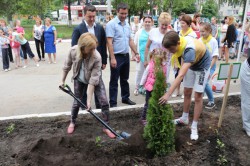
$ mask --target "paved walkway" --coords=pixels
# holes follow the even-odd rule
[[[8,72],[0,71],[0,117],[14,116],[18,115],[31,114],[48,113],[61,112],[65,112],[70,111],[73,100],[73,98],[65,93],[59,90],[58,87],[61,83],[62,69],[64,61],[70,48],[70,44],[69,41],[64,41],[57,45],[57,64],[48,64],[48,61],[40,62],[40,67],[35,66],[34,62],[30,61],[28,68],[24,69],[15,69],[13,62],[11,65],[12,70]],[[131,62],[130,77],[129,81],[130,85],[130,91],[131,95],[130,98],[138,104],[144,104],[144,96],[141,95],[137,96],[133,96],[133,91],[135,87],[135,82],[136,62]],[[106,88],[108,94],[110,71],[108,66],[103,72],[103,78]],[[229,92],[239,92],[240,88],[238,80],[235,84],[232,80],[231,88]],[[70,72],[67,78],[66,82],[69,86],[73,88],[71,81],[72,72]],[[125,106],[121,102],[120,91],[119,87],[118,104],[120,106]],[[32,51],[36,54],[35,45],[31,42]],[[170,80],[173,81],[174,79],[173,73],[171,70],[170,76]],[[2,70],[2,61],[0,67]],[[240,60],[243,61],[244,57]],[[47,61],[47,54],[46,59]],[[217,69],[218,72],[218,66]]]

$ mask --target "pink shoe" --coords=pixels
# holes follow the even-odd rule
[[[117,137],[108,129],[104,128],[103,131],[103,132],[109,136],[109,137],[113,139]]]
[[[67,130],[68,135],[69,134],[72,134],[74,132],[75,124],[71,123],[70,124]]]

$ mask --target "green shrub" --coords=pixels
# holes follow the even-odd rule
[[[158,61],[157,59],[155,67],[156,79],[154,87],[152,94],[152,96],[149,101],[149,105],[147,113],[147,124],[144,129],[144,133],[143,135],[146,140],[148,144],[147,147],[154,153],[158,156],[162,156],[166,155],[175,150],[175,126],[173,122],[173,111],[170,105],[168,104],[164,105],[160,105],[158,104],[159,100],[160,97],[164,95],[166,88],[166,79],[161,67],[159,59]]]

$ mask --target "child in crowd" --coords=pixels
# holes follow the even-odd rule
[[[19,43],[15,41],[10,41],[10,47],[11,47],[13,52],[15,56],[15,60],[16,68],[21,67],[23,66],[21,66],[20,55],[20,43]],[[8,30],[10,40],[11,39],[14,37],[12,35],[13,31],[10,27]]]
[[[184,93],[184,102],[183,113],[181,117],[174,120],[175,124],[189,125],[189,113],[191,104],[192,96],[193,89],[195,92],[194,96],[195,100],[194,112],[193,121],[191,127],[191,134],[190,136],[191,140],[197,140],[199,136],[198,135],[198,122],[200,115],[202,111],[203,99],[203,95],[209,73],[209,70],[211,62],[211,58],[209,53],[206,49],[205,45],[200,41],[189,36],[183,37],[179,37],[178,33],[174,32],[175,31],[171,31],[166,33],[163,39],[162,44],[169,52],[173,53],[171,61],[172,63],[180,57],[184,58],[183,59],[183,63],[181,67],[178,75],[167,92],[159,99],[159,104],[163,104],[167,103],[171,96],[174,91],[183,79]]]
[[[140,84],[141,88],[143,85],[146,90],[146,95],[145,102],[141,117],[141,120],[144,126],[147,122],[146,119],[147,112],[150,96],[151,98],[151,93],[152,93],[155,81],[155,64],[157,59],[159,59],[162,65],[162,69],[167,78],[167,70],[168,62],[166,54],[166,52],[165,52],[160,49],[156,49],[152,51],[150,55],[150,60],[149,64],[146,68],[143,74]],[[167,79],[166,80],[167,83]]]
[[[237,34],[236,47],[235,54],[237,57],[239,49],[240,39],[243,38],[242,33],[243,33],[242,28],[242,23],[239,23],[237,28],[238,36]]]
[[[8,45],[9,43],[8,38],[7,40],[4,36],[4,32],[3,29],[0,29],[0,42],[2,55],[3,69],[6,73],[7,72],[10,71],[9,64],[8,50],[9,46]]]
[[[210,109],[214,108],[215,107],[213,93],[211,88],[209,84],[209,81],[214,72],[215,72],[216,68],[216,62],[219,55],[218,46],[217,40],[213,37],[212,36],[212,28],[210,24],[208,23],[202,23],[200,27],[200,33],[202,37],[199,40],[203,42],[206,46],[206,47],[210,54],[211,59],[210,72],[207,83],[205,87],[205,92],[208,97],[209,101],[205,107],[205,108]]]
[[[180,17],[180,21],[181,31],[180,30],[179,34],[181,37],[191,36],[189,37],[197,38],[197,35],[196,34],[191,27],[190,27],[192,23],[192,19],[189,15],[185,14]],[[181,61],[181,57],[179,57],[179,58],[175,60],[174,65],[174,73],[176,79],[179,73],[182,62]],[[173,94],[172,97],[176,97],[181,96],[181,98],[184,98],[184,95],[181,95],[180,92],[180,87],[181,83],[177,86],[176,91],[177,92]],[[178,65],[179,64],[181,65]]]
[[[4,36],[7,38],[11,41],[16,41],[20,43],[24,56],[25,64],[23,67],[23,68],[27,68],[28,64],[27,55],[28,54],[30,58],[34,61],[37,67],[39,67],[39,65],[38,61],[35,57],[35,56],[31,50],[29,43],[24,37],[23,34],[22,34],[15,32],[13,33],[12,34],[12,38],[11,38]],[[12,30],[16,31],[17,29],[15,28]]]

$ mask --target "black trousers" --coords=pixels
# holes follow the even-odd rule
[[[23,45],[21,45],[22,51],[23,51],[24,59],[27,59],[27,53],[32,60],[33,56],[34,58],[35,56],[31,50],[30,46],[28,42],[28,41]]]
[[[127,54],[115,54],[116,62],[117,62],[117,66],[118,67],[114,68],[110,66],[111,70],[110,81],[109,85],[109,89],[110,107],[114,107],[117,106],[117,102],[118,86],[118,81],[120,77],[121,94],[122,100],[126,100],[129,98],[130,94],[129,83],[128,83],[130,68],[130,60],[128,52]]]
[[[8,48],[2,48],[1,52],[2,50],[2,55],[3,69],[6,70],[4,69],[9,69],[9,59],[8,52]]]
[[[10,62],[14,62],[13,58],[12,51],[10,44],[8,44],[8,50],[9,60]]]
[[[34,37],[37,52],[39,59],[41,60],[42,57],[43,59],[45,54],[44,49],[44,42],[42,42],[42,41],[35,38]],[[41,47],[41,51],[40,53],[40,49]],[[41,54],[42,51],[42,56]]]

